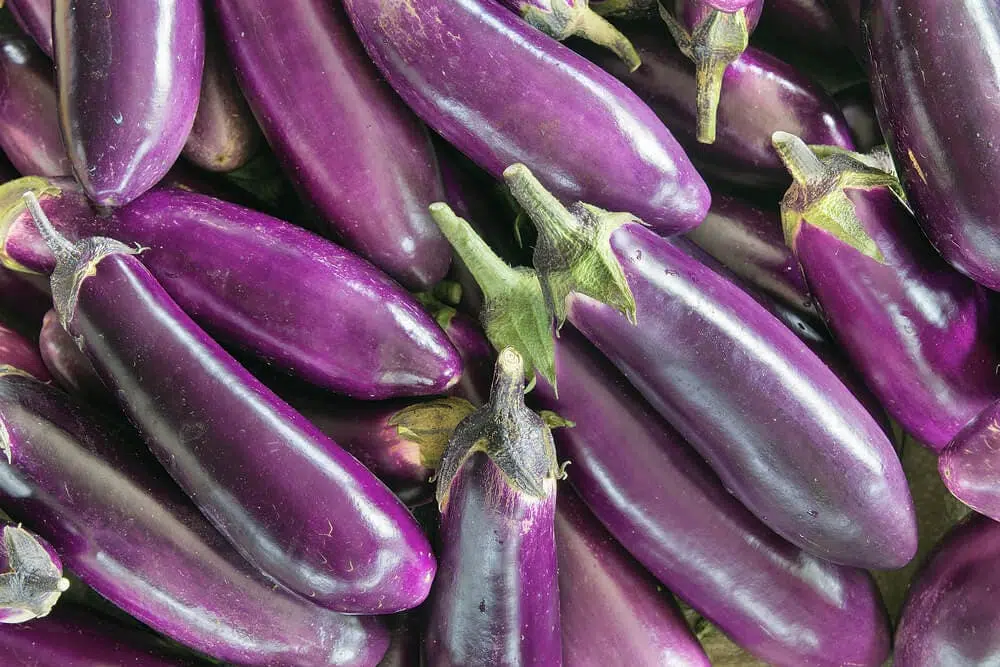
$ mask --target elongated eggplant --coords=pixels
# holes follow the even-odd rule
[[[793,334],[746,293],[638,223],[630,213],[611,213],[580,202],[566,210],[523,165],[512,165],[504,174],[512,192],[540,229],[534,259],[550,310],[559,325],[567,318],[619,368],[661,414],[702,454],[737,498],[780,535],[809,552],[838,563],[876,569],[900,567],[913,558],[917,539],[913,506],[900,464],[885,433],[834,373]]]
[[[604,528],[571,490],[564,487],[559,490],[555,523],[555,531],[558,554],[560,606],[564,663],[568,667],[604,667],[615,664],[640,665],[669,665],[679,667],[709,667],[710,663],[670,595],[622,547]]]
[[[684,232],[701,222],[710,203],[707,187],[669,131],[631,90],[528,25],[491,0],[438,0],[413,4],[402,0],[346,0],[345,5],[368,53],[406,103],[444,138],[497,178],[513,162],[526,162],[562,197],[587,199],[616,210],[632,210],[661,234]],[[498,57],[468,58],[471,47]],[[627,71],[629,67],[607,50],[595,47]]]
[[[60,133],[58,114],[57,95],[52,64],[28,37],[13,31],[0,29],[0,147],[21,175],[64,176],[72,173],[72,167]]]
[[[29,193],[28,201],[39,227],[59,259],[52,280],[55,308],[65,329],[73,336],[161,462],[223,535],[253,564],[281,583],[319,605],[348,613],[390,613],[415,607],[427,597],[436,566],[429,543],[411,515],[389,490],[356,460],[263,385],[185,315],[135,255],[138,251],[111,239],[94,237],[72,244],[59,235]]]
[[[1000,521],[1000,433],[1000,400],[984,410],[958,433],[939,458],[939,470],[944,483],[952,494],[975,511]]]
[[[936,249],[959,270],[991,289],[1000,289],[1000,230],[995,223],[995,184],[1000,177],[1000,107],[992,103],[985,92],[1000,89],[1000,7],[990,0],[939,3],[935,0],[872,0],[867,18],[866,40],[872,89],[878,118],[916,217]]]
[[[996,590],[1000,584],[1000,524],[980,516],[971,518],[951,531],[941,542],[913,583],[896,633],[893,665],[897,667],[971,667],[997,664],[1000,659],[1000,616],[997,612]]]
[[[69,587],[69,581],[63,577],[62,564],[56,552],[48,542],[18,524],[0,518],[0,624],[18,624],[47,616],[61,596]]]
[[[664,38],[661,30],[649,22],[619,25],[636,47],[644,65],[630,74],[616,58],[586,44],[575,45],[578,51],[611,73],[635,91],[676,135],[695,163],[707,175],[726,182],[762,188],[786,188],[790,179],[771,148],[770,138],[774,131],[782,130],[802,136],[808,143],[834,145],[849,149],[853,148],[849,127],[833,100],[815,83],[784,62],[752,47],[726,69],[717,120],[718,140],[710,145],[697,142],[697,113],[693,104],[697,83],[692,65],[677,47]],[[643,214],[627,202],[601,202],[553,190],[561,199],[590,201],[609,210],[630,211],[643,220]]]
[[[17,22],[26,34],[30,36],[44,53],[51,58],[53,54],[52,21],[52,0],[7,0],[6,5]]]
[[[712,144],[716,137],[717,111],[721,94],[724,74],[731,63],[740,57],[749,44],[749,37],[759,20],[764,0],[672,0],[673,14],[660,4],[660,14],[678,47],[695,64],[697,139],[700,143]]]
[[[376,399],[443,392],[459,380],[462,364],[454,348],[420,304],[391,280],[359,257],[302,229],[248,209],[192,192],[157,189],[110,216],[95,216],[76,183],[34,180],[11,183],[0,190],[0,229],[5,230],[0,258],[9,266],[48,274],[55,263],[19,197],[30,189],[61,233],[74,240],[91,236],[112,236],[126,244],[146,247],[140,258],[183,309],[218,339],[262,358],[271,364],[326,389],[360,398]]]
[[[137,3],[132,0],[54,0],[52,21],[61,131],[75,174],[90,198],[99,206],[113,207],[127,204],[157,183],[176,161],[191,130],[198,104],[204,63],[205,33],[203,11],[199,0],[152,0]]]
[[[322,0],[276,3],[266,0],[221,0],[216,6],[226,44],[242,88],[265,135],[288,174],[343,242],[410,288],[427,289],[444,277],[451,257],[446,243],[428,216],[425,206],[441,197],[441,182],[426,131],[379,78],[338,4]]]
[[[83,354],[73,339],[63,328],[56,311],[50,310],[45,314],[39,338],[39,351],[45,366],[58,385],[75,396],[92,403],[102,403],[113,400],[90,361]]]
[[[941,451],[961,428],[1000,396],[999,356],[995,349],[996,327],[986,291],[943,261],[926,240],[894,192],[900,187],[895,177],[871,161],[881,156],[890,170],[885,153],[869,157],[839,151],[820,157],[795,136],[778,132],[773,141],[795,181],[781,202],[784,233],[837,340],[891,416],[907,431],[935,450]]]
[[[4,324],[0,323],[0,367],[16,369],[42,381],[47,381],[51,378],[35,345],[21,334]]]
[[[509,347],[499,353],[489,402],[458,425],[446,449],[439,472],[437,498],[441,513],[441,569],[433,587],[425,647],[428,663],[440,667],[478,665],[509,667],[520,665],[542,665],[558,667],[562,664],[554,519],[556,500],[556,481],[559,475],[551,433],[541,418],[524,405],[525,367],[520,355]]]
[[[876,147],[885,143],[880,130],[873,105],[870,88],[867,82],[863,82],[838,91],[834,96],[850,128],[856,149],[860,152],[867,153]]]
[[[18,374],[0,375],[0,414],[9,460],[0,462],[0,499],[18,518],[30,519],[34,528],[51,543],[67,567],[108,600],[142,622],[184,644],[222,660],[254,665],[277,664],[311,666],[337,660],[349,665],[375,665],[389,643],[386,632],[374,619],[342,616],[317,607],[279,587],[252,569],[220,536],[130,434],[84,408],[60,390]]]

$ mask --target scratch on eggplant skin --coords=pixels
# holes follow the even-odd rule
[[[919,163],[913,151],[908,149],[908,156],[910,160],[917,172],[922,181],[926,184],[928,183],[926,176]]]
[[[8,465],[12,464],[12,451],[10,435],[6,425],[4,422],[0,421],[0,449],[6,457]]]

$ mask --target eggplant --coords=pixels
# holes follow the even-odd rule
[[[487,402],[495,359],[494,351],[477,321],[432,297],[417,295],[434,318],[458,353],[462,363],[462,375],[458,382],[448,390],[448,394],[464,399],[474,405],[479,406]]]
[[[782,130],[802,136],[809,143],[834,145],[853,150],[849,128],[836,104],[820,86],[787,64],[760,50],[750,47],[726,69],[717,120],[718,140],[710,146],[697,141],[697,114],[691,102],[695,95],[697,81],[691,64],[678,48],[663,38],[662,31],[647,22],[619,26],[636,47],[643,61],[643,67],[630,74],[617,60],[586,44],[574,45],[576,49],[633,89],[674,133],[702,172],[715,180],[760,189],[786,188],[790,179],[771,148],[770,138],[774,131]],[[627,202],[605,202],[552,190],[561,199],[590,201],[609,210],[628,211],[645,220],[641,211]]]
[[[63,574],[62,562],[52,546],[42,538],[16,523],[0,518],[0,624],[18,624],[47,616],[70,584]],[[10,461],[9,442],[2,449]]]
[[[214,172],[229,172],[244,166],[256,152],[262,137],[259,129],[236,81],[235,76],[214,22],[209,21],[208,38],[206,42],[204,72],[201,83],[200,99],[192,127],[182,152],[183,156],[202,169]]]
[[[427,663],[439,667],[478,665],[512,666],[539,665],[558,667],[562,664],[554,516],[556,503],[556,482],[560,474],[548,425],[524,405],[525,367],[520,355],[510,347],[499,352],[489,403],[467,417],[457,426],[441,461],[436,495],[441,514],[441,568],[432,590],[425,646]]]
[[[0,147],[20,174],[43,176],[64,176],[72,173],[72,167],[60,133],[57,98],[52,64],[28,37],[17,32],[0,28]]]
[[[780,50],[786,52],[804,52],[816,56],[830,56],[836,58],[846,54],[846,47],[844,35],[827,5],[827,0],[763,0],[764,5],[759,26],[759,33],[765,40],[780,46]]]
[[[198,104],[204,65],[205,33],[203,10],[198,0],[152,0],[137,3],[132,0],[53,0],[52,24],[60,123],[63,140],[71,160],[73,172],[95,205],[114,208],[129,203],[161,180],[179,156],[191,130]]]
[[[436,132],[496,178],[513,162],[526,162],[562,197],[586,199],[617,210],[633,210],[658,232],[666,235],[686,231],[701,222],[710,203],[707,187],[669,131],[631,90],[561,45],[529,26],[493,0],[437,0],[412,4],[401,0],[347,0],[344,4],[371,58],[403,99]],[[491,57],[468,58],[471,46]],[[604,49],[599,49],[627,71],[629,67]]]
[[[872,89],[878,119],[916,218],[938,252],[954,267],[990,289],[1000,289],[1000,232],[995,223],[995,184],[1000,176],[1000,109],[989,100],[990,91],[1000,89],[1000,7],[990,0],[939,3],[935,0],[871,0],[866,25],[866,40]]]
[[[868,83],[862,82],[837,92],[834,97],[844,116],[851,132],[857,152],[866,153],[885,143],[878,124]]]
[[[71,239],[105,235],[147,249],[139,256],[182,308],[218,339],[323,388],[357,398],[376,399],[444,392],[459,380],[462,362],[453,347],[421,305],[381,272],[353,254],[310,233],[266,215],[204,195],[175,189],[155,190],[109,216],[94,215],[78,185],[67,181],[34,180],[15,182],[0,189],[0,226],[5,231],[0,258],[10,267],[48,274],[56,263],[19,199],[26,190],[34,192],[59,232]]]
[[[804,271],[811,290],[839,344],[888,412],[905,430],[939,452],[965,425],[1000,396],[1000,356],[995,349],[996,327],[987,292],[943,261],[919,230],[898,197],[900,188],[885,152],[865,156],[822,148],[815,153],[795,136],[779,132],[774,134],[774,145],[795,180],[782,201],[782,219],[786,239]]]
[[[1000,659],[1000,616],[997,612],[996,590],[1000,583],[1000,524],[981,516],[974,516],[953,529],[942,541],[912,584],[895,637],[894,666],[899,667],[971,667],[997,664]]]
[[[338,4],[320,0],[280,3],[263,0],[221,0],[215,5],[226,44],[241,86],[265,136],[291,178],[344,245],[368,259],[411,289],[427,289],[445,276],[451,258],[448,246],[426,213],[426,205],[441,197],[440,177],[426,131],[378,76]]]
[[[258,665],[282,664],[308,666],[327,663],[336,655],[339,664],[368,666],[377,663],[389,641],[384,628],[373,618],[343,616],[323,609],[279,587],[252,568],[215,530],[136,441],[135,436],[74,401],[68,394],[19,374],[0,375],[0,421],[9,440],[10,460],[0,463],[0,500],[16,517],[29,520],[37,532],[51,543],[67,567],[103,596],[133,617],[179,642],[221,660]]]
[[[985,409],[964,427],[941,454],[938,463],[942,480],[952,494],[975,511],[1000,521],[1000,448],[997,444],[1000,432],[1000,400]]]
[[[759,21],[764,0],[672,0],[673,14],[660,3],[659,13],[680,51],[695,64],[697,141],[707,144],[714,143],[716,136],[717,112],[725,73],[730,64],[741,56],[749,44],[749,37]]]
[[[30,36],[44,53],[51,58],[53,54],[52,19],[52,0],[7,0],[6,5],[18,24],[26,34]]]
[[[0,368],[14,369],[42,381],[49,381],[51,378],[35,345],[21,334],[4,324],[0,322]]]
[[[107,403],[113,400],[90,361],[83,354],[72,337],[64,330],[55,310],[49,310],[44,317],[39,339],[39,351],[45,366],[58,385],[68,392],[81,399],[91,403]]]
[[[410,613],[393,616],[390,645],[378,667],[421,667],[421,636],[416,618]]]
[[[24,335],[31,337],[37,336],[44,314],[51,308],[51,297],[43,287],[47,287],[47,281],[38,276],[21,273],[0,266],[0,321],[11,326]]]
[[[559,490],[555,520],[555,529],[559,567],[560,612],[563,648],[563,662],[566,667],[604,667],[615,664],[640,665],[669,665],[677,667],[710,667],[710,662],[671,597],[622,547],[594,517],[575,493],[564,487]]]
[[[247,560],[285,586],[321,606],[348,613],[390,613],[416,607],[426,598],[437,566],[428,541],[403,504],[363,466],[255,378],[190,319],[135,256],[140,251],[108,238],[93,237],[71,244],[53,228],[30,193],[25,197],[41,232],[59,261],[52,277],[55,308],[65,329],[72,335],[163,465],[218,529]]]
[[[504,174],[510,189],[540,230],[534,260],[551,313],[559,326],[567,319],[621,370],[659,412],[707,459],[729,490],[774,531],[808,552],[841,564],[878,569],[901,567],[913,557],[917,542],[914,510],[904,476],[890,441],[873,418],[829,368],[796,337],[746,293],[643,226],[629,213],[611,213],[581,202],[567,209],[546,190],[524,165],[513,165]]]

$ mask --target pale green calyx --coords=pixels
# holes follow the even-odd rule
[[[12,270],[24,273],[34,273],[10,257],[6,250],[7,238],[12,223],[25,212],[26,208],[25,194],[32,193],[36,198],[61,197],[63,191],[48,178],[33,176],[28,176],[5,183],[0,186],[0,263]]]
[[[538,232],[533,261],[544,291],[546,303],[559,328],[567,317],[567,297],[574,292],[589,296],[615,308],[635,323],[635,301],[620,264],[611,247],[610,237],[623,224],[639,222],[635,217],[625,213],[614,213],[580,202],[567,208],[548,192],[524,164],[515,164],[504,170],[504,177],[513,195],[535,224]]]
[[[0,615],[6,623],[26,621],[47,616],[62,593],[69,589],[69,581],[63,577],[61,570],[54,558],[31,533],[19,526],[7,525],[2,530],[3,551],[6,556],[8,571],[0,573]]]
[[[449,440],[458,424],[475,411],[475,407],[467,400],[457,397],[444,397],[411,405],[394,414],[388,421],[388,425],[394,427],[398,438],[414,443],[419,451],[421,465],[434,470],[438,467]]]
[[[641,63],[640,57],[627,37],[605,19],[590,9],[586,1],[551,0],[547,5],[548,9],[542,9],[532,2],[521,2],[521,13],[526,22],[557,40],[561,41],[572,36],[581,37],[612,51],[626,64],[630,72],[638,68]]]

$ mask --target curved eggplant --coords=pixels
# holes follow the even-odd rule
[[[176,161],[191,130],[198,104],[204,63],[205,33],[203,11],[199,0],[101,0],[54,0],[52,21],[61,131],[74,173],[91,199],[99,206],[112,207],[127,204],[157,183]]]
[[[0,147],[21,174],[43,176],[64,176],[72,173],[72,166],[63,142],[59,127],[57,95],[52,64],[29,38],[21,34],[0,29]]]
[[[451,344],[418,302],[389,278],[357,256],[306,231],[266,215],[203,195],[176,189],[155,190],[111,215],[94,215],[79,187],[73,182],[26,179],[0,188],[0,260],[11,267],[48,274],[55,262],[19,197],[31,190],[62,235],[74,240],[92,236],[107,236],[145,248],[141,259],[183,309],[221,341],[256,355],[278,368],[326,389],[358,398],[373,399],[440,393],[453,386],[461,376],[461,360]]]
[[[872,88],[878,118],[917,220],[940,254],[957,269],[990,289],[1000,289],[1000,228],[996,226],[995,185],[1000,179],[1000,108],[990,100],[988,91],[1000,90],[1000,6],[991,0],[971,0],[941,3],[936,0],[870,0],[866,35]]]
[[[65,392],[18,374],[0,375],[0,418],[11,459],[0,461],[0,498],[15,516],[30,520],[37,531],[53,545],[67,567],[108,600],[142,622],[184,644],[222,660],[254,665],[285,664],[306,667],[327,663],[335,655],[344,665],[373,666],[388,645],[387,633],[374,619],[344,616],[323,610],[275,585],[250,567],[221,537],[132,437],[74,401]]]
[[[7,0],[6,5],[23,31],[30,36],[44,53],[51,58],[53,54],[52,21],[52,0]]]
[[[56,311],[50,310],[45,314],[39,337],[39,351],[44,364],[58,385],[73,395],[91,403],[105,403],[113,400],[90,361],[83,354],[72,337],[63,328]]]
[[[36,346],[22,335],[0,322],[0,368],[7,369],[15,369],[41,381],[49,381],[51,378]]]
[[[857,150],[862,153],[868,153],[873,149],[885,143],[876,116],[873,104],[870,87],[867,82],[862,82],[837,92],[834,97],[842,112],[850,129]]]
[[[399,0],[346,0],[345,6],[369,54],[405,102],[437,132],[496,178],[513,162],[526,162],[561,196],[594,201],[615,210],[632,210],[661,234],[684,232],[702,221],[711,199],[705,184],[666,127],[632,91],[563,46],[530,27],[493,0],[433,0],[417,3]],[[497,57],[469,58],[470,47]],[[607,50],[596,48],[627,71],[628,67]]]
[[[939,470],[944,484],[954,496],[976,511],[1000,522],[1000,433],[1000,400],[984,410],[958,433],[939,458]]]
[[[63,577],[62,563],[52,546],[43,539],[18,524],[0,518],[0,624],[18,624],[47,616],[61,596],[69,587],[69,580]]]
[[[427,132],[379,78],[338,4],[322,0],[276,3],[269,0],[221,0],[215,4],[224,37],[241,86],[265,136],[293,181],[344,243],[411,289],[427,289],[444,277],[450,261],[450,250],[426,212],[426,205],[441,197],[441,182]]]
[[[53,229],[31,194],[25,195],[39,228],[59,260],[52,277],[55,308],[64,327],[75,339],[161,462],[223,535],[257,568],[318,605],[349,613],[391,613],[415,607],[427,597],[436,566],[429,543],[411,515],[392,493],[356,460],[263,385],[185,315],[135,255],[140,252],[111,239],[94,237],[72,244]]]

